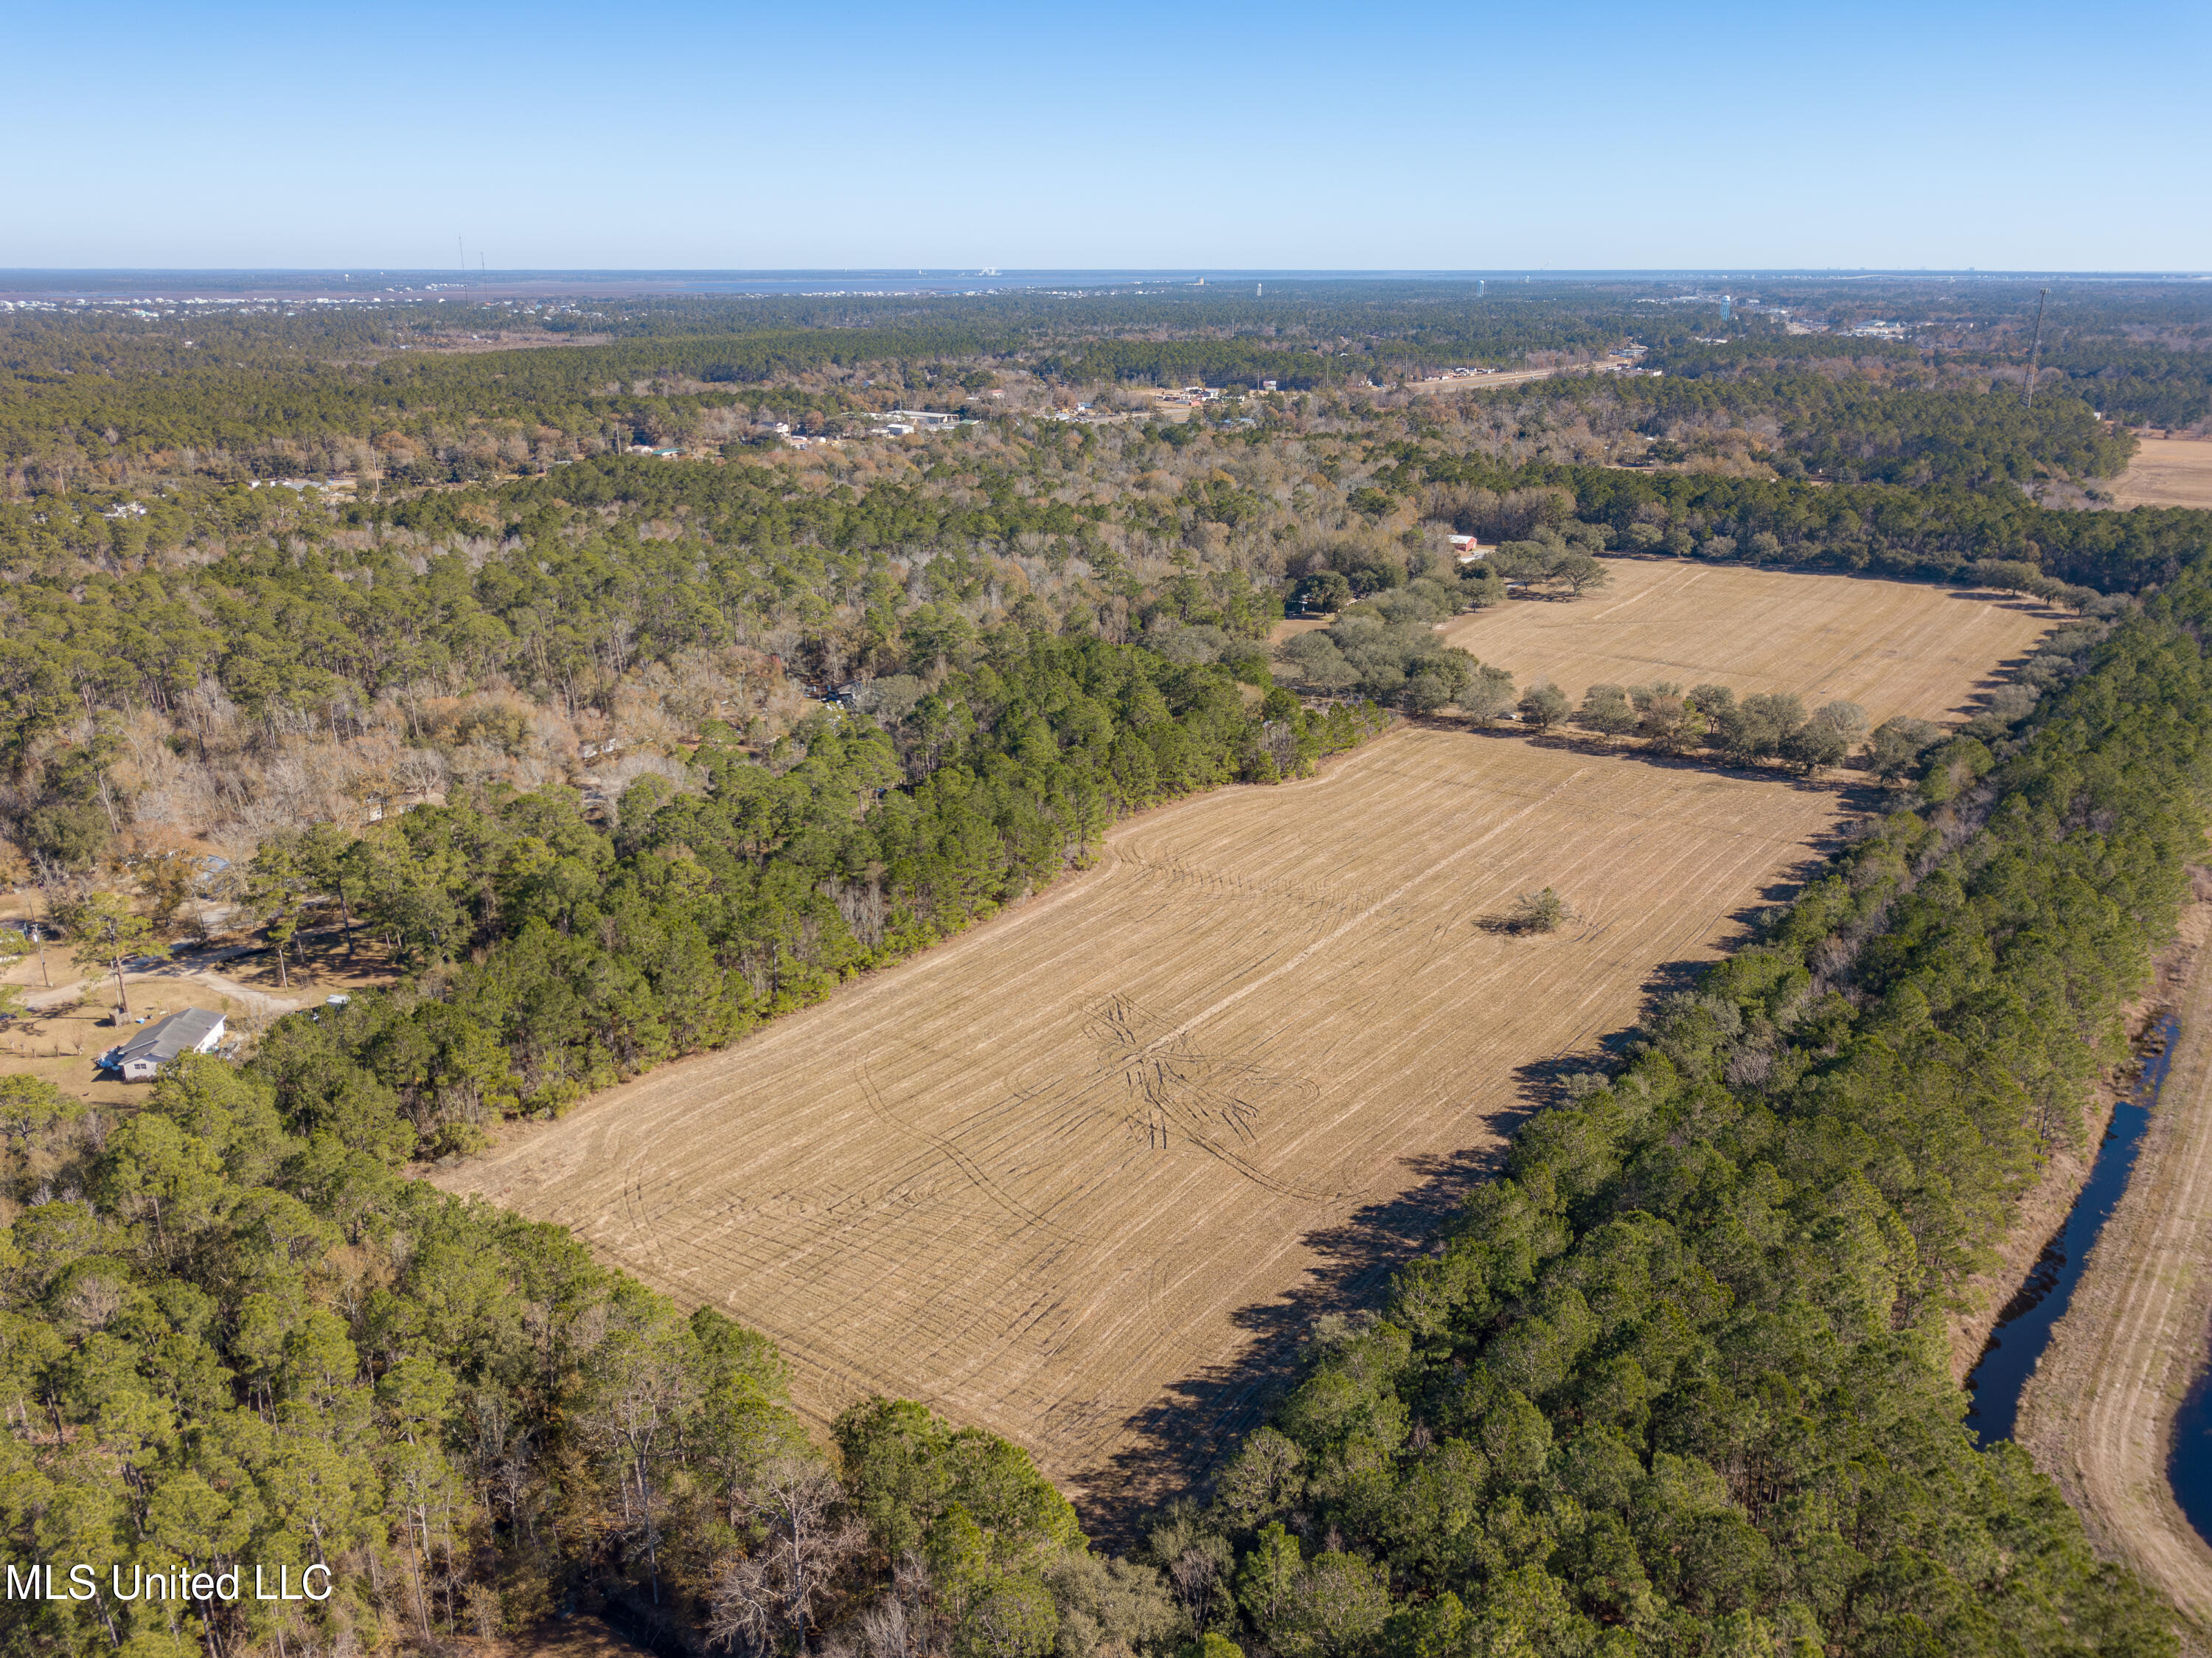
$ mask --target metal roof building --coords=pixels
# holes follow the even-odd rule
[[[151,1081],[160,1067],[188,1052],[209,1052],[220,1042],[225,1029],[225,1015],[204,1009],[188,1009],[145,1028],[132,1039],[102,1055],[99,1063],[105,1068],[118,1071],[126,1082]]]

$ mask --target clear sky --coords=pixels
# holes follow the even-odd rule
[[[554,4],[473,0],[349,5],[14,0],[3,33],[1,266],[451,266],[457,237],[495,269],[910,266],[1439,269],[1846,266],[2212,269],[2212,127],[2206,119],[2212,9],[2204,0],[1829,4],[1162,3]]]

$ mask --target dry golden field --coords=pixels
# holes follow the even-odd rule
[[[2172,438],[2142,438],[2136,456],[2112,487],[2113,498],[2123,507],[2175,507],[2212,509],[2212,440]]]
[[[1870,579],[1701,564],[1667,558],[1609,558],[1609,585],[1575,601],[1521,600],[1461,617],[1446,627],[1447,641],[1512,673],[1520,686],[1547,678],[1577,701],[1593,683],[1720,682],[1738,692],[1796,692],[1809,709],[1838,698],[1862,704],[1875,723],[1902,713],[1933,719],[1960,712],[1998,663],[2025,655],[2059,616],[1991,593]]]
[[[1092,869],[906,965],[868,978],[728,1051],[669,1066],[434,1178],[577,1231],[602,1255],[690,1304],[713,1303],[780,1341],[803,1407],[819,1417],[874,1390],[911,1397],[1018,1440],[1073,1492],[1110,1505],[1165,1469],[1201,1463],[1315,1313],[1374,1297],[1391,1267],[1495,1149],[1540,1080],[1578,1069],[1637,1016],[1645,989],[1714,955],[1746,907],[1778,895],[1837,822],[1839,789],[1442,728],[1400,729],[1299,784],[1223,789],[1121,825]],[[2039,619],[1924,588],[1822,582],[1826,608],[1797,604],[1788,577],[1717,571],[1705,600],[1665,600],[1685,621],[1680,676],[1858,697],[1876,711],[1938,715],[1961,704],[1988,664],[2033,638]],[[1495,620],[1572,662],[1570,618],[1618,641],[1608,612],[1699,574],[1677,566],[1624,564],[1617,593],[1576,605],[1514,605]],[[1512,938],[1486,927],[1521,891],[1552,885],[1577,917],[1551,937]],[[1805,636],[1746,654],[1739,642],[1778,630],[1748,594]],[[1791,660],[1826,668],[1832,684],[1778,671]],[[1981,657],[1961,661],[1953,630],[1983,640]]]

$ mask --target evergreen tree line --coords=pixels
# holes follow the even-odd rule
[[[765,1019],[820,999],[845,978],[922,949],[1079,867],[1116,815],[1234,780],[1273,783],[1365,739],[1383,723],[1370,705],[1346,703],[1310,715],[1287,691],[1249,692],[1220,667],[1086,638],[1056,637],[1007,628],[988,637],[975,664],[938,686],[897,675],[866,687],[863,712],[815,715],[757,759],[717,721],[690,759],[697,795],[655,775],[631,783],[606,826],[587,818],[574,790],[482,790],[475,799],[414,808],[350,840],[329,825],[269,837],[246,873],[251,906],[265,918],[295,924],[310,908],[382,938],[420,972],[413,987],[274,1026],[256,1061],[289,1119],[401,1157],[464,1152],[483,1143],[483,1124],[503,1112],[546,1112],[675,1056],[729,1045]]]
[[[1621,550],[1659,552],[1733,562],[1929,579],[1972,578],[1977,561],[2026,563],[2056,581],[2108,594],[2143,593],[2170,585],[2212,542],[2212,514],[2200,509],[2138,508],[2119,512],[2060,510],[2039,507],[2015,489],[1910,488],[1873,484],[1826,486],[1787,480],[1540,463],[1504,466],[1479,456],[1452,456],[1416,442],[1401,445],[1401,479],[1370,484],[1429,503],[1425,511],[1483,527],[1502,501],[1539,499],[1546,489],[1558,491],[1552,522],[1577,517],[1606,524]]]
[[[1922,384],[1803,371],[1751,369],[1701,376],[1676,367],[1662,376],[1560,381],[1557,399],[1592,409],[1614,403],[1639,431],[1662,440],[1680,424],[1756,425],[1773,435],[1760,444],[1784,477],[1977,488],[2055,475],[2084,479],[2115,475],[2125,467],[2136,440],[2100,422],[2096,411],[2069,387],[2053,387],[2030,410],[2010,382],[1956,384],[1956,375],[1926,370]]]
[[[1301,1380],[1223,1470],[1206,1508],[1178,1515],[1154,1539],[1211,1575],[1217,1627],[1279,1652],[1486,1655],[1528,1652],[2160,1653],[2174,1650],[2164,1610],[2122,1572],[2097,1562],[2057,1490],[2009,1442],[1977,1450],[1947,1365],[1945,1295],[1981,1265],[2045,1156],[2080,1139],[2090,1082],[2124,1056],[2121,1015],[2174,926],[2204,829],[2212,680],[2197,642],[2212,593],[2197,575],[2151,616],[2124,621],[2017,741],[1951,741],[1927,754],[1916,808],[1890,814],[1696,988],[1657,1004],[1617,1071],[1586,1073],[1516,1135],[1504,1177],[1478,1187],[1437,1247],[1401,1268],[1382,1315],[1337,1320],[1317,1333]]]
[[[1476,1189],[1438,1247],[1401,1268],[1382,1316],[1324,1320],[1299,1381],[1195,1505],[1164,1510],[1133,1558],[1102,1558],[1018,1449],[890,1400],[848,1412],[825,1456],[787,1411],[773,1349],[708,1309],[685,1320],[565,1235],[397,1177],[437,1089],[470,1088],[461,1023],[489,992],[449,963],[404,997],[282,1022],[246,1070],[186,1060],[128,1119],[92,1119],[44,1084],[11,1080],[0,1117],[19,1213],[0,1237],[0,1402],[13,1403],[0,1504],[15,1557],[92,1562],[101,1593],[89,1602],[0,1602],[9,1649],[28,1652],[340,1650],[523,1627],[562,1606],[599,1606],[668,1644],[1023,1658],[1245,1649],[1297,1658],[1571,1657],[1609,1652],[2172,1653],[2165,1613],[2122,1573],[2096,1563],[2058,1492],[2010,1445],[1974,1449],[1944,1362],[1943,1295],[1978,1265],[2043,1155],[2080,1137],[2087,1084],[2118,1055],[2118,1015],[2173,924],[2202,834],[2212,682],[2191,633],[2212,621],[2212,594],[2197,581],[2117,628],[2017,740],[1950,741],[1924,760],[1916,808],[1891,814],[1696,989],[1656,1006],[1617,1073],[1586,1075],[1516,1135],[1504,1176]],[[1127,734],[1099,704],[1157,695],[1193,745],[1231,729],[1226,676],[1084,641],[1001,641],[968,678],[884,725],[823,726],[763,767],[709,750],[700,797],[641,786],[609,834],[550,797],[407,814],[388,853],[445,869],[499,845],[436,914],[490,927],[488,976],[596,937],[659,972],[678,928],[708,937],[714,904],[757,902],[780,854],[804,843],[896,850],[872,823],[951,771],[1075,771]],[[333,1570],[328,1602],[118,1600],[111,1568],[220,1572],[244,1562]],[[815,915],[857,938],[848,881]],[[365,926],[408,925],[350,878]],[[613,950],[567,988],[599,994]]]

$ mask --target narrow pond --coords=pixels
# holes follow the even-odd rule
[[[2192,1386],[2177,1417],[2168,1472],[2170,1484],[2185,1518],[2199,1534],[2212,1542],[2212,1373],[2209,1373]]]
[[[2002,1309],[1988,1345],[1964,1385],[1973,1398],[1966,1422],[1983,1445],[2014,1437],[2021,1393],[2045,1351],[2051,1330],[2064,1313],[2097,1235],[2126,1189],[2142,1134],[2169,1067],[2179,1019],[2168,1012],[2148,1032],[2138,1048],[2142,1069],[2130,1097],[2117,1105],[2085,1185],[2058,1234],[2047,1244],[2020,1289]],[[2204,1470],[2201,1502],[2212,1509],[2212,1470]],[[2191,1442],[2201,1449],[2212,1449],[2201,1431]],[[2191,1521],[2203,1532],[2207,1521],[2191,1510]],[[2212,1430],[2212,1415],[2205,1415],[2201,1427]],[[2199,1411],[2212,1410],[2212,1401],[2199,1401]],[[2178,1445],[2187,1438],[2185,1430],[2177,1433]]]

